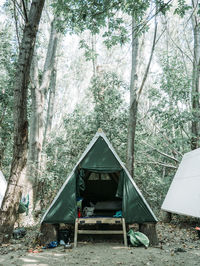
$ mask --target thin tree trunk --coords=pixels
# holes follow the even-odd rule
[[[191,150],[195,149],[199,147],[200,131],[200,94],[199,96],[200,90],[200,17],[198,13],[200,9],[199,6],[198,0],[192,0],[193,11],[192,20],[193,27],[194,45],[194,50],[193,67],[192,88],[192,114],[193,116],[191,130],[192,135],[191,140]]]
[[[155,26],[153,42],[151,51],[148,63],[140,86],[138,89],[137,82],[137,76],[138,54],[138,50],[139,42],[137,34],[134,33],[134,29],[136,28],[135,21],[134,17],[132,23],[132,68],[131,72],[130,93],[130,105],[129,114],[128,135],[127,156],[127,167],[129,172],[133,177],[134,175],[134,162],[135,142],[135,138],[137,119],[138,107],[138,103],[148,75],[153,56],[156,43],[157,27],[156,16],[155,19]]]
[[[93,35],[92,33],[92,50],[94,54],[95,52],[95,56],[92,57],[92,61],[93,71],[93,75],[95,78],[96,74],[97,61],[96,54],[96,35]]]
[[[35,43],[36,36],[45,0],[33,0],[31,6],[30,11],[28,17],[28,23],[26,23],[23,33],[23,36],[20,48],[16,74],[15,78],[14,89],[14,135],[13,156],[10,175],[6,192],[3,202],[2,208],[0,212],[0,232],[9,236],[11,235],[17,215],[18,207],[21,196],[22,180],[26,164],[27,159],[28,137],[27,103],[27,94],[30,75],[30,69]]]
[[[136,33],[136,24],[135,19],[136,18],[132,17],[132,67],[131,72],[130,93],[130,105],[129,112],[128,131],[128,135],[127,156],[127,168],[130,174],[133,176],[134,155],[135,146],[134,148],[135,140],[135,133],[136,129],[137,111],[138,106],[137,95],[137,79],[138,79],[137,75],[138,55],[138,50],[139,42],[138,37]]]

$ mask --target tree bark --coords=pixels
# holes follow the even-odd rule
[[[191,131],[192,135],[191,140],[191,150],[195,149],[199,147],[200,133],[200,94],[199,96],[200,90],[200,17],[198,13],[200,10],[198,0],[192,0],[193,11],[192,20],[193,29],[194,43],[194,49],[193,66],[192,87],[192,121]]]
[[[45,0],[33,0],[31,5],[30,10],[28,17],[28,23],[26,23],[23,33],[23,36],[20,48],[14,86],[14,133],[13,156],[10,175],[6,192],[3,202],[2,208],[0,212],[0,232],[7,235],[9,239],[13,229],[17,214],[19,202],[21,197],[22,183],[25,168],[27,159],[28,137],[27,103],[27,94],[30,75],[30,69],[35,43],[36,36]]]
[[[42,156],[42,152],[45,130],[44,112],[46,101],[46,96],[50,85],[54,85],[49,83],[51,79],[54,84],[55,72],[55,61],[57,46],[58,35],[55,28],[55,20],[53,20],[51,24],[51,30],[49,40],[48,48],[45,61],[42,78],[41,84],[39,86],[39,79],[37,61],[36,55],[35,54],[32,69],[32,87],[31,91],[32,103],[32,109],[31,122],[30,133],[29,152],[28,159],[27,180],[29,188],[30,194],[30,208],[33,212],[36,207],[36,202],[38,202],[39,178],[42,170],[41,166]],[[52,89],[54,90],[50,95],[55,93],[55,88]],[[37,204],[37,208],[40,209],[40,204]],[[51,105],[51,112],[52,110],[53,102]],[[54,78],[51,76],[54,75]]]
[[[57,32],[56,31],[54,24],[52,24],[52,37],[51,35],[52,43],[52,50],[51,67],[52,67],[50,79],[49,91],[49,95],[47,111],[45,126],[44,134],[43,139],[43,146],[50,132],[52,127],[52,123],[54,111],[54,104],[56,89],[57,70],[57,59],[56,54],[58,45],[58,41],[59,37]]]
[[[49,90],[49,96],[48,103],[47,114],[46,118],[45,129],[43,141],[43,146],[44,146],[46,142],[51,131],[53,118],[54,112],[54,106],[56,90],[56,86],[57,72],[57,65],[55,61],[54,65],[54,69],[53,67],[52,73],[50,85]]]

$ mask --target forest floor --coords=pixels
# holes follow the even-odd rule
[[[157,247],[150,247],[146,249],[142,247],[124,247],[122,242],[116,240],[96,241],[94,237],[92,242],[78,242],[78,247],[75,249],[64,249],[63,245],[52,249],[41,249],[41,247],[36,247],[32,249],[36,230],[32,229],[27,230],[27,234],[24,238],[17,240],[12,239],[10,244],[0,246],[0,266],[18,265],[16,266],[27,265],[31,266],[38,265],[42,266],[51,265],[59,266],[64,265],[98,265],[102,266],[119,265],[141,266],[146,265],[164,265],[168,266],[185,265],[187,266],[200,265],[200,241],[194,228],[191,224],[181,223],[183,224],[176,224],[158,223],[157,230],[160,242]]]

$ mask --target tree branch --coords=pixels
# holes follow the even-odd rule
[[[146,69],[141,85],[138,91],[138,101],[139,99],[144,86],[145,82],[147,78],[150,66],[151,65],[152,59],[154,52],[156,42],[157,28],[157,21],[155,25],[154,35],[152,47],[151,52],[149,59],[148,64],[146,68]]]
[[[174,158],[174,157],[163,152],[154,147],[149,144],[148,144],[144,141],[142,141],[145,145],[153,149],[153,150],[157,152],[165,157],[166,157],[177,162],[178,163],[180,163],[178,159]]]
[[[17,23],[18,19],[17,21],[16,7],[16,1],[13,1],[14,7],[14,17],[15,23],[16,33],[18,45],[19,48],[20,44],[19,35],[18,26],[18,21]]]
[[[22,2],[23,9],[25,18],[25,22],[28,23],[28,18],[26,8],[24,1],[25,0],[21,0]]]
[[[159,162],[158,162],[154,161],[156,162],[152,161],[153,162],[149,161],[147,162],[136,162],[139,164],[155,164],[160,165],[164,167],[170,168],[177,169],[178,167],[172,165],[166,164]]]
[[[21,8],[16,0],[10,0],[13,2],[14,6],[14,9],[15,7],[23,19],[24,20],[25,20],[24,15],[21,9]]]

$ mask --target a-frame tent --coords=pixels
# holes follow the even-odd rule
[[[184,155],[176,173],[163,203],[161,209],[168,212],[189,216],[197,217],[200,218],[200,209],[199,205],[200,199],[200,148],[189,152]]]
[[[94,204],[96,206],[102,206],[102,208],[106,213],[102,215],[113,215],[112,211],[109,213],[109,205],[117,207],[119,211],[121,207],[123,217],[124,217],[127,223],[132,223],[157,222],[157,219],[153,212],[122,162],[109,141],[103,132],[99,130],[94,137],[84,152],[71,173],[66,180],[48,209],[44,215],[41,222],[46,223],[74,223],[77,216],[77,198],[81,196],[85,202]],[[113,211],[117,209],[113,207]]]
[[[0,170],[0,207],[1,209],[1,205],[6,191],[7,186],[7,182],[2,172]]]

